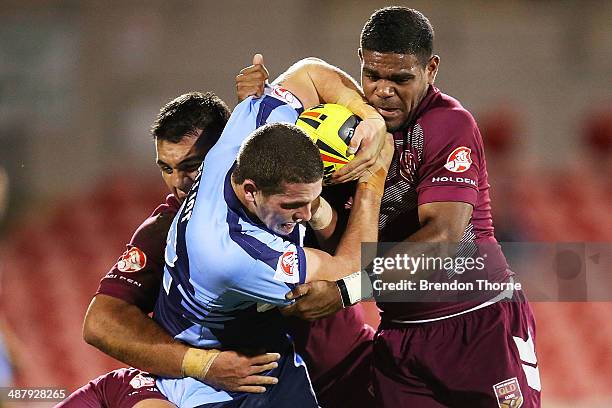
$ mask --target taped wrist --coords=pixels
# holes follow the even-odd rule
[[[387,170],[381,167],[373,173],[369,169],[365,171],[369,173],[369,176],[360,178],[358,185],[358,188],[364,188],[372,190],[376,194],[380,197],[382,197],[384,193],[385,184],[387,176]]]
[[[362,300],[370,298],[373,296],[373,288],[367,272],[363,271],[358,271],[339,280],[336,283],[339,289],[341,295],[343,306],[344,307],[350,306],[355,304]]]
[[[333,217],[333,211],[329,203],[322,197],[320,197],[319,207],[317,209],[315,213],[313,213],[309,223],[313,230],[320,230],[324,229],[330,225],[332,221]]]
[[[190,377],[202,380],[204,380],[211,366],[220,353],[220,350],[212,349],[207,350],[203,349],[189,348],[185,354],[182,361],[182,375],[185,377]]]

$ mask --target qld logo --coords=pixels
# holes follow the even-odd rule
[[[516,377],[506,380],[494,385],[493,388],[496,396],[498,400],[498,404],[500,408],[520,408],[523,404],[524,401],[520,386]]]
[[[145,376],[141,374],[138,374],[131,380],[129,384],[133,389],[137,389],[145,387],[151,387],[155,386],[155,379],[151,377]]]
[[[138,271],[142,269],[146,266],[146,256],[143,251],[136,247],[133,247],[127,250],[126,250],[117,263],[117,269],[122,272],[134,272]]]
[[[471,154],[471,149],[463,146],[457,148],[448,156],[447,161],[444,167],[448,170],[455,173],[459,173],[467,171],[470,167],[472,163]]]

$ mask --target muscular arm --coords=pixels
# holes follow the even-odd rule
[[[393,147],[390,135],[376,163],[370,176],[360,179],[355,196],[353,209],[351,211],[346,229],[343,234],[334,255],[312,249],[305,248],[307,271],[307,281],[322,280],[335,281],[361,269],[361,242],[376,242],[378,238],[378,224],[381,200],[388,167],[393,155]]]
[[[422,227],[413,234],[408,237],[406,241],[411,242],[448,242],[457,243],[461,239],[465,229],[472,215],[473,207],[469,204],[461,202],[434,202],[432,203],[423,204],[418,207],[419,221]]]
[[[86,314],[83,331],[85,341],[109,355],[127,364],[153,374],[171,378],[181,378],[183,357],[188,349],[186,345],[175,340],[154,321],[143,313],[139,308],[124,301],[106,295],[98,294],[92,301]],[[279,355],[273,352],[251,357],[234,351],[223,351],[214,361],[206,376],[205,382],[218,388],[230,391],[261,393],[266,391],[264,386],[276,383],[276,378],[257,374],[276,368]]]
[[[296,63],[274,81],[288,89],[300,99],[306,109],[321,103],[333,103],[343,105],[360,117],[362,121],[357,127],[349,145],[349,152],[353,153],[357,152],[355,158],[332,176],[332,183],[342,183],[357,179],[364,174],[365,170],[373,166],[385,143],[386,126],[383,118],[374,108],[367,104],[362,91],[353,78],[338,68],[316,58],[306,58]]]
[[[173,378],[182,377],[181,368],[181,363],[187,347],[181,343],[176,341],[155,322],[143,313],[139,308],[124,301],[106,295],[98,294],[92,301],[85,316],[83,335],[86,342],[118,360],[142,370],[162,376]]]

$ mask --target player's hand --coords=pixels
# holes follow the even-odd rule
[[[370,178],[376,175],[379,170],[384,171],[385,178],[389,168],[394,154],[394,143],[393,136],[387,132],[384,140],[383,146],[380,152],[375,158],[373,165],[366,168],[359,179],[360,182],[368,182]]]
[[[341,310],[343,306],[338,286],[335,282],[327,281],[313,281],[296,287],[285,295],[288,300],[297,299],[292,305],[280,309],[281,313],[286,316],[292,316],[311,321],[322,318]]]
[[[263,393],[267,390],[264,386],[276,384],[279,380],[274,376],[256,375],[278,367],[278,360],[281,354],[275,353],[267,353],[254,356],[249,356],[233,351],[223,351],[215,359],[207,373],[204,382],[219,389],[236,392]]]
[[[348,150],[348,154],[355,154],[355,157],[347,164],[332,175],[331,182],[333,184],[343,183],[359,179],[367,169],[373,166],[383,147],[385,145],[386,125],[382,117],[366,119],[359,123],[355,129],[355,133],[351,140]]]
[[[259,97],[263,95],[265,86],[269,77],[269,73],[264,65],[262,54],[255,54],[253,58],[253,62],[251,66],[242,69],[235,79],[237,95],[239,102],[250,96]]]

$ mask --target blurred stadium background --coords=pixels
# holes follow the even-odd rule
[[[99,281],[121,253],[132,232],[166,194],[153,159],[154,148],[147,130],[161,104],[188,90],[213,90],[233,107],[235,100],[233,78],[241,68],[250,64],[253,53],[262,52],[272,77],[303,56],[319,56],[359,77],[357,50],[360,29],[373,9],[390,4],[377,1],[268,1],[264,2],[116,1],[62,1],[4,0],[0,2],[0,164],[10,179],[8,209],[0,230],[0,331],[12,358],[12,368],[0,356],[0,381],[22,386],[63,386],[71,390],[120,364],[85,344],[81,336],[81,320]],[[475,114],[485,139],[497,236],[502,241],[585,242],[612,242],[612,1],[522,1],[419,1],[397,3],[420,9],[431,19],[436,31],[436,52],[443,60],[436,85],[457,98]],[[539,302],[534,304],[538,327],[538,353],[543,384],[543,407],[608,407],[612,401],[612,302]],[[370,318],[375,324],[377,314],[370,303]]]

